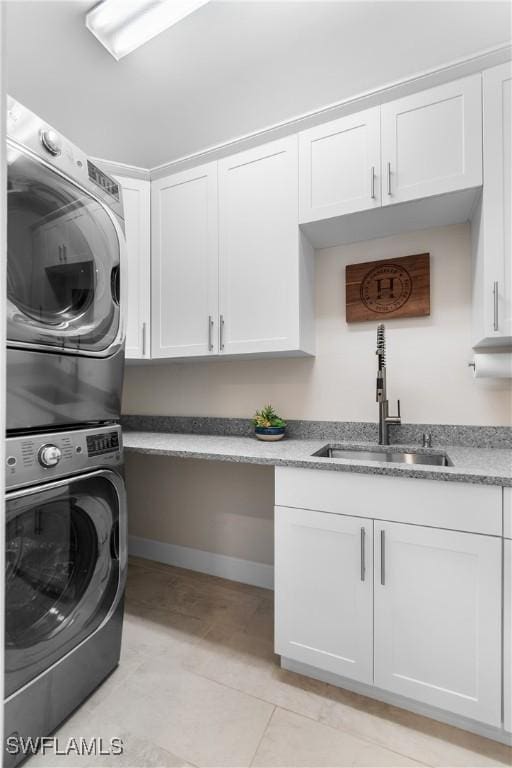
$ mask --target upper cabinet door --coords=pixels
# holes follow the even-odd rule
[[[483,72],[483,97],[484,105],[483,116],[485,181],[482,201],[483,211],[484,244],[483,265],[484,283],[482,287],[484,298],[485,335],[508,344],[512,335],[512,132],[512,67],[510,62]]]
[[[296,135],[237,154],[219,161],[219,217],[220,319],[219,340],[220,352],[228,354],[278,352],[298,349],[300,345],[300,273],[298,211],[298,144]]]
[[[377,687],[499,728],[501,721],[501,642],[502,538],[418,526],[375,521],[375,664],[374,680]]]
[[[359,518],[307,510],[275,507],[276,528],[275,533],[276,578],[275,595],[276,608],[275,651],[282,656],[371,685],[373,677],[373,651],[372,634],[373,612],[373,521]]]
[[[128,263],[126,280],[127,284],[125,311],[126,342],[125,351],[126,359],[150,359],[150,276],[151,270],[150,257],[150,181],[116,176],[122,188]],[[121,282],[124,277],[121,272]]]
[[[482,181],[481,77],[479,74],[440,86],[382,105],[381,110],[382,145],[382,204],[386,205],[479,186]]]
[[[152,356],[163,358],[209,355],[217,351],[216,338],[218,299],[217,164],[214,162],[152,182]]]
[[[300,171],[299,218],[301,223],[305,223],[378,207],[381,203],[380,159],[380,107],[375,107],[302,132],[299,136],[299,167]]]

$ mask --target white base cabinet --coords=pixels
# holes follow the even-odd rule
[[[373,593],[373,523],[353,517],[333,515],[326,513],[276,507],[275,515],[276,532],[275,563],[276,626],[275,631],[276,653],[368,684],[372,681],[373,668],[372,649]]]
[[[151,263],[150,240],[150,180],[116,176],[122,188],[127,250],[127,291],[123,294],[127,297],[125,314],[126,320],[126,338],[125,353],[127,359],[147,359],[151,358],[150,339],[150,285]]]
[[[362,475],[285,467],[276,467],[275,558],[276,653],[311,670],[374,687],[405,703],[409,700],[434,712],[443,711],[460,720],[481,724],[482,728],[503,732],[502,705],[502,602],[503,598],[502,535],[502,488],[385,477],[369,479]],[[505,723],[509,730],[512,710],[511,676],[512,592],[510,540],[505,545]]]
[[[512,733],[512,539],[505,539],[504,542],[504,674],[504,726],[506,731]]]
[[[492,537],[403,524],[375,522],[375,623],[374,628],[375,686],[490,725],[499,726],[501,721],[501,539]]]

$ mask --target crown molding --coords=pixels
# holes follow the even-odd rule
[[[210,146],[196,152],[166,162],[150,168],[145,168],[100,158],[93,158],[111,174],[143,179],[154,180],[176,172],[190,168],[197,164],[214,161],[265,142],[280,138],[334,119],[397,99],[450,81],[481,72],[486,69],[512,60],[512,45],[508,44],[478,52],[470,57],[459,59],[437,68],[426,70],[404,79],[393,81],[378,88],[365,91],[341,101],[336,102],[219,144]]]
[[[459,59],[437,68],[427,70],[405,79],[394,81],[374,89],[365,91],[346,99],[294,117],[281,122],[167,162],[149,169],[151,180],[156,179],[201,163],[209,162],[284,136],[313,127],[321,123],[391,101],[407,95],[479,72],[512,59],[512,45],[508,44],[478,52],[470,57]]]

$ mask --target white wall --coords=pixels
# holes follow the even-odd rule
[[[272,467],[163,457],[126,453],[126,476],[128,499],[129,532],[130,536],[247,560],[268,565],[273,563],[273,532],[274,472]]]
[[[344,272],[346,264],[426,252],[431,254],[431,317],[387,321],[389,399],[401,398],[403,422],[496,425],[510,425],[512,389],[509,381],[475,380],[467,364],[472,354],[470,340],[470,225],[455,225],[326,249],[316,253],[316,313],[317,353],[315,358],[172,363],[163,365],[128,367],[126,372],[123,413],[250,417],[256,408],[270,401],[287,418],[359,421],[375,421],[377,417],[375,398],[375,322],[346,325]]]

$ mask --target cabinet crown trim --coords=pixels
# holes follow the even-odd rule
[[[221,159],[241,151],[321,124],[341,117],[440,85],[482,72],[486,69],[510,61],[512,57],[512,45],[507,44],[480,51],[469,57],[458,59],[439,67],[432,68],[403,79],[396,80],[336,102],[232,139],[174,159],[148,169],[146,169],[152,181],[180,170],[187,169],[197,164]]]

